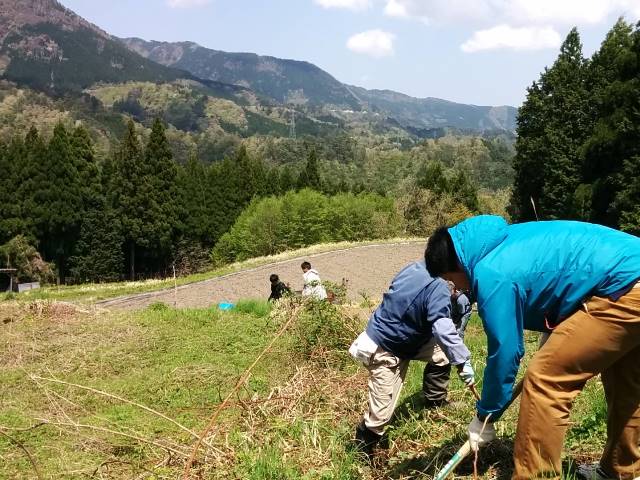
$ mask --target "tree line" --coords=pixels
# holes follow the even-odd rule
[[[163,123],[156,119],[147,140],[142,139],[133,122],[129,122],[125,134],[110,156],[103,162],[97,161],[92,140],[82,125],[71,128],[59,123],[47,142],[34,127],[23,137],[18,135],[6,144],[0,143],[0,244],[8,245],[3,251],[24,255],[14,252],[20,244],[35,246],[44,259],[55,264],[59,282],[111,281],[125,278],[166,274],[172,265],[187,266],[198,260],[205,261],[218,239],[231,228],[236,219],[253,198],[281,194],[294,189],[309,188],[322,189],[317,156],[311,149],[304,167],[297,171],[287,167],[269,167],[262,160],[254,158],[242,147],[223,161],[210,164],[203,163],[193,154],[184,166],[174,160]],[[7,243],[19,236],[20,241]]]
[[[579,33],[574,27],[561,47],[557,60],[528,89],[526,101],[519,111],[515,162],[515,181],[510,210],[514,219],[523,221],[539,219],[578,219],[602,224],[640,235],[640,28],[632,26],[620,19],[609,32],[598,50],[588,59],[583,56]]]
[[[366,152],[348,137],[337,138],[333,144],[321,145],[314,141],[276,146],[251,151],[243,144],[219,161],[203,162],[196,149],[183,165],[176,160],[162,120],[156,118],[149,132],[129,121],[122,137],[109,153],[98,155],[89,133],[81,124],[71,127],[59,123],[47,139],[33,126],[25,136],[16,135],[0,147],[0,266],[19,266],[20,278],[50,281],[54,271],[59,283],[101,282],[171,275],[174,266],[180,275],[203,269],[215,262],[232,261],[253,254],[271,253],[320,241],[358,240],[399,234],[426,235],[437,222],[456,220],[479,211],[502,211],[501,206],[482,207],[477,186],[471,179],[477,172],[460,164],[460,159],[502,164],[507,154],[503,147],[492,157],[485,140],[448,139],[446,145],[432,142],[407,153]],[[279,238],[261,238],[255,231],[263,225]],[[261,245],[250,246],[245,227],[250,224],[253,239]],[[453,151],[468,153],[451,157]],[[301,195],[286,195],[297,190]]]

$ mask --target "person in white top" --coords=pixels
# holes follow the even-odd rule
[[[311,265],[307,260],[301,264],[301,266],[303,273],[304,287],[302,291],[302,297],[315,297],[316,299],[323,300],[327,298],[327,293],[322,283],[319,275],[317,271],[311,267]]]

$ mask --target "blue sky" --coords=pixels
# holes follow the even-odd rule
[[[434,97],[480,105],[518,105],[524,100],[526,88],[557,55],[560,43],[573,25],[578,26],[587,56],[596,49],[619,15],[634,22],[640,18],[640,0],[110,0],[106,2],[90,0],[62,0],[63,4],[112,34],[123,37],[135,36],[150,40],[177,41],[191,40],[210,48],[234,52],[243,51],[313,62],[343,82],[369,88],[390,89],[418,97]]]

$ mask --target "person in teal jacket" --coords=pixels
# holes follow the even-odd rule
[[[569,221],[551,221],[509,225],[499,216],[477,216],[450,228],[441,228],[431,236],[425,256],[427,267],[431,274],[454,282],[459,289],[472,289],[487,337],[488,351],[481,399],[477,405],[477,416],[469,427],[469,437],[473,448],[496,437],[493,422],[499,419],[509,402],[524,350],[523,331],[554,332],[529,364],[525,378],[514,451],[515,469],[513,478],[555,477],[561,474],[561,449],[572,403],[588,379],[601,373],[608,404],[608,440],[599,466],[590,470],[582,469],[588,478],[608,478],[633,479],[640,476],[640,288],[640,238],[598,225]]]

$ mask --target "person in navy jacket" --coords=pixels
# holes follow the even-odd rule
[[[370,455],[384,432],[384,428],[390,421],[398,400],[410,360],[422,360],[433,364],[438,368],[449,367],[450,363],[457,366],[460,377],[468,385],[474,385],[474,375],[470,360],[470,352],[459,337],[452,319],[449,287],[443,280],[431,276],[422,261],[409,264],[394,278],[380,305],[371,316],[365,331],[354,341],[349,350],[352,356],[363,364],[369,370],[369,407],[362,421],[356,428],[356,441],[359,449]]]

